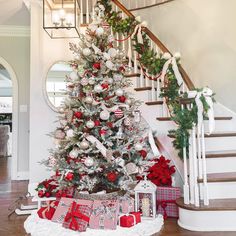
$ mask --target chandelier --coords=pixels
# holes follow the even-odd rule
[[[79,15],[80,11],[79,7],[78,0],[43,0],[43,27],[44,29],[51,38],[74,38],[78,37],[79,31]]]

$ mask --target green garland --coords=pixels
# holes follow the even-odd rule
[[[171,66],[169,66],[167,76],[168,85],[161,92],[161,97],[166,98],[167,104],[171,112],[171,119],[177,124],[178,128],[175,130],[170,130],[169,133],[174,139],[173,144],[175,148],[179,151],[179,155],[182,159],[183,155],[183,148],[186,148],[188,154],[188,149],[189,143],[188,143],[190,132],[192,128],[194,123],[197,124],[197,107],[195,102],[193,102],[192,108],[188,110],[185,106],[182,110],[180,102],[180,98],[187,98],[187,94],[179,94],[180,87],[177,82],[177,80]],[[151,76],[155,77],[162,72],[163,67],[167,59],[161,57],[152,49],[150,45],[150,41],[147,34],[143,30],[142,33],[144,44],[139,44],[136,36],[133,37],[133,45],[135,49],[139,56],[139,61],[142,66]],[[112,10],[111,0],[99,0],[97,4],[102,4],[105,8],[105,19],[112,28],[114,33],[121,33],[126,36],[131,35],[136,25],[141,24],[133,17],[128,17],[124,19],[120,16],[122,12],[116,12]],[[204,96],[200,96],[204,107],[204,114],[205,116],[209,108],[205,100]],[[201,91],[201,89],[196,89],[197,91]]]

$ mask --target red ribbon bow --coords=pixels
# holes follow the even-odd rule
[[[88,223],[90,219],[89,217],[80,212],[80,206],[83,206],[79,204],[76,204],[76,202],[73,202],[70,209],[69,210],[64,220],[65,222],[69,222],[70,220],[69,228],[73,230],[78,231],[79,227],[78,221],[75,219],[78,218],[82,220],[87,222]]]
[[[176,204],[176,200],[158,200],[157,202],[158,208],[160,205],[163,209],[164,213],[163,218],[164,216],[164,220],[166,220],[168,216],[166,211],[167,203],[172,203]]]

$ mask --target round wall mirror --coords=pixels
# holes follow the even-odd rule
[[[59,61],[52,65],[49,70],[46,77],[45,89],[44,90],[46,100],[48,104],[54,111],[59,112],[59,108],[66,96],[66,84],[65,79],[66,81],[66,76],[69,76],[72,71],[71,67],[68,63],[63,61]]]

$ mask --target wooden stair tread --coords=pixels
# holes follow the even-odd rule
[[[152,89],[152,87],[150,86],[145,87],[135,88],[134,90],[138,92],[139,91],[147,91]]]
[[[224,116],[220,117],[215,117],[215,120],[232,120],[232,117],[228,116],[230,117],[226,116],[228,117],[222,117]],[[171,117],[157,117],[156,119],[160,121],[170,121],[171,119]],[[207,118],[206,120],[208,120]]]
[[[149,105],[162,105],[163,103],[163,101],[153,101],[151,102],[147,102],[144,104]]]
[[[140,73],[129,73],[131,74],[126,74],[125,77],[128,78],[135,77],[139,77],[140,75]]]
[[[227,172],[223,173],[215,173],[207,174],[207,182],[236,182],[236,172]],[[203,179],[198,179],[198,182],[201,183],[203,182]]]
[[[206,158],[217,158],[232,157],[236,157],[236,150],[227,150],[223,151],[216,151],[206,152]]]
[[[179,198],[176,202],[179,207],[184,209],[196,211],[231,211],[236,210],[236,199],[232,198],[233,199],[213,199],[209,200],[209,205],[207,206],[204,205],[202,201],[200,201],[200,207],[196,207],[195,205],[190,204],[188,205],[184,204],[184,200],[183,198]]]
[[[208,134],[203,135],[207,138],[211,138],[222,137],[234,137],[236,136],[236,132],[215,132],[217,133],[213,133],[209,135],[210,134]],[[168,135],[170,138],[174,138],[174,135]]]

